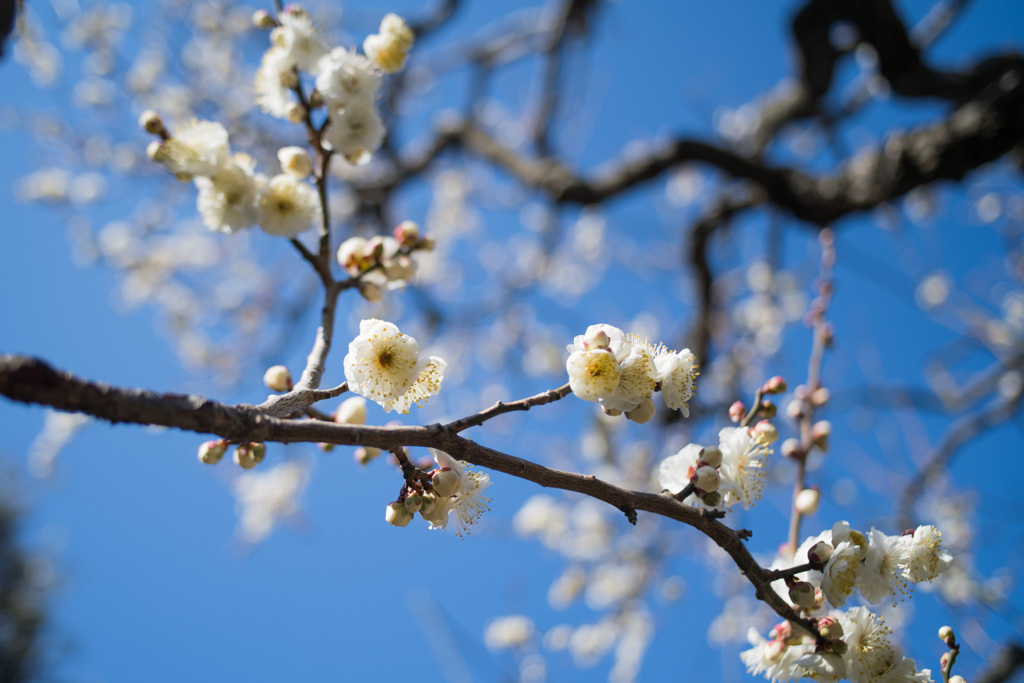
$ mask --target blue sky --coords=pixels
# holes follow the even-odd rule
[[[477,533],[465,540],[415,524],[400,530],[383,524],[381,510],[397,489],[398,477],[381,462],[358,469],[344,447],[325,455],[312,447],[271,445],[270,464],[292,456],[315,464],[301,516],[254,550],[238,543],[229,467],[201,468],[194,455],[202,436],[168,430],[91,423],[62,453],[54,478],[39,482],[25,470],[26,453],[43,424],[43,410],[0,401],[0,460],[16,483],[26,511],[24,542],[48,559],[57,577],[50,600],[52,652],[57,678],[82,681],[279,680],[384,680],[411,674],[447,680],[513,680],[518,666],[511,655],[494,655],[483,646],[481,630],[494,615],[523,612],[534,615],[539,629],[596,618],[581,604],[562,612],[547,607],[547,587],[562,569],[558,557],[535,542],[515,538],[510,518],[536,486],[494,474],[492,510]],[[748,2],[715,3],[617,2],[600,15],[594,51],[572,56],[570,73],[591,75],[566,86],[575,122],[557,131],[580,168],[618,155],[629,141],[671,134],[712,135],[715,110],[745,103],[792,71],[785,22],[794,3]],[[200,392],[218,400],[259,402],[266,394],[255,371],[234,389],[184,369],[150,308],[121,314],[112,304],[120,276],[106,267],[77,267],[66,241],[63,210],[15,202],[11,189],[18,179],[60,157],[14,127],[0,132],[6,162],[0,169],[8,244],[0,253],[0,351],[33,354],[90,379],[171,392]],[[851,217],[839,227],[839,281],[834,312],[839,343],[824,373],[839,395],[884,382],[920,385],[928,353],[954,334],[924,317],[912,302],[919,277],[942,268],[980,297],[994,295],[1001,243],[997,230],[974,220],[971,207],[985,191],[1020,196],[1020,180],[1000,167],[978,173],[972,185],[943,192],[944,214],[920,231],[905,221],[884,232],[873,216]],[[704,551],[696,533],[679,527],[666,542],[684,549],[669,568],[687,582],[685,599],[653,608],[658,629],[639,680],[666,678],[673,672],[728,681],[745,678],[734,647],[708,650],[704,632],[719,603],[707,587],[717,581],[715,565],[692,557]],[[813,475],[826,491],[855,480],[858,494],[849,508],[827,503],[819,515],[822,526],[855,513],[868,525],[892,512],[882,494],[888,472],[870,466],[889,443],[897,476],[913,471],[911,443],[934,442],[947,422],[946,417],[842,413],[845,450]],[[958,482],[985,486],[976,504],[979,570],[1020,569],[1018,471],[982,476],[976,463],[1020,457],[1020,435],[1003,427],[971,446],[953,469]],[[665,334],[684,330],[690,294],[674,275],[652,275],[663,287],[649,299],[637,299],[646,281],[616,265],[602,286],[569,307],[540,297],[533,302],[545,322],[562,323],[576,335],[591,322],[625,323],[641,303],[657,311]],[[1024,36],[1024,8],[1012,0],[977,0],[929,54],[944,66],[1016,43]],[[912,601],[915,621],[904,646],[934,669],[940,650],[933,630],[953,616],[989,626],[962,657],[965,673],[977,669],[990,645],[1016,632],[1007,620],[962,611],[950,613],[925,593]],[[610,229],[678,246],[686,216],[669,214],[661,181],[606,208]],[[523,446],[520,429],[570,443],[592,407],[575,400],[536,418],[541,428],[516,415],[473,435],[485,444]],[[875,103],[859,116],[846,142],[850,146],[893,125],[928,120],[940,111],[933,103]],[[22,111],[66,109],[66,92],[36,90],[20,66],[8,58],[0,66],[6,89],[0,106]],[[735,521],[756,529],[752,548],[768,554],[785,517],[788,489],[776,487],[756,512]],[[715,254],[724,266],[765,253],[767,220],[761,216],[742,223]],[[432,43],[431,49],[521,5],[476,2]],[[805,371],[809,332],[792,325],[776,366],[798,380]],[[785,263],[804,273],[814,272],[813,239],[800,229],[787,231],[781,250]],[[575,675],[564,653],[548,655],[550,680],[605,680],[609,660]],[[521,105],[530,66],[509,68],[496,90],[509,107]],[[299,368],[313,330],[307,315],[291,346],[277,361]],[[431,108],[461,97],[457,76],[426,97]],[[152,177],[132,184],[127,199],[151,192],[171,179]],[[565,381],[517,378],[515,385],[532,394]],[[517,216],[486,213],[489,231],[515,228]],[[900,2],[904,15],[917,20],[931,3]],[[117,202],[96,207],[99,224],[117,215]],[[380,13],[351,2],[353,22]],[[334,372],[352,330],[340,329]],[[32,10],[52,22],[46,3],[36,2]],[[401,12],[420,5],[405,1],[386,8]],[[423,207],[426,197],[411,193],[407,205]],[[143,136],[130,128],[124,138],[145,144]],[[1010,602],[1021,604],[1021,588],[1013,586]],[[969,369],[982,361],[965,353]]]

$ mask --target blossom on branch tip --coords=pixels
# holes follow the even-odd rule
[[[907,560],[906,577],[913,582],[930,581],[946,571],[952,564],[952,556],[941,549],[941,532],[935,527],[931,525],[923,525],[916,528],[912,534],[906,534],[900,538],[909,546],[909,556]]]
[[[276,365],[267,369],[263,377],[263,381],[266,387],[276,392],[284,392],[289,391],[292,387],[292,378],[287,367],[283,365]]]
[[[663,399],[668,408],[680,411],[685,417],[689,417],[689,408],[688,403],[694,394],[698,373],[694,355],[687,349],[677,352],[663,351],[655,356],[654,361],[656,366]]]
[[[418,343],[411,336],[402,334],[394,324],[374,319],[365,319],[360,324],[360,334],[349,345],[349,350],[344,360],[345,375],[351,391],[378,403],[388,412],[395,409],[406,414],[413,403],[420,405],[440,390],[446,365],[445,361],[438,357],[420,357]]]
[[[318,224],[321,217],[320,200],[316,190],[309,184],[291,175],[280,174],[271,178],[260,194],[256,209],[256,216],[259,227],[271,235],[293,238]]]
[[[231,158],[227,130],[221,123],[203,120],[193,120],[177,130],[174,135],[160,146],[159,160],[163,162],[169,171],[180,177],[205,176],[212,177]]]
[[[195,175],[194,182],[198,190],[196,205],[205,225],[212,230],[229,234],[239,230],[249,228],[257,222],[257,204],[261,190],[266,183],[266,176],[254,173],[255,165],[251,158],[244,154],[235,154],[231,161],[218,168],[212,177]]]
[[[489,508],[490,498],[483,494],[491,483],[488,474],[472,470],[468,463],[460,461],[441,451],[432,449],[439,471],[447,473],[442,479],[445,491],[452,491],[451,495],[445,495],[440,491],[435,492],[436,501],[430,511],[424,512],[428,496],[424,496],[424,503],[420,510],[421,515],[429,522],[431,529],[445,529],[450,521],[453,523],[456,535],[461,536],[470,533],[470,529]]]
[[[363,43],[363,49],[369,59],[379,68],[386,73],[396,73],[402,69],[408,54],[412,47],[415,37],[412,31],[401,17],[390,12],[382,20],[378,33],[368,36]]]
[[[764,486],[765,468],[769,451],[764,443],[752,437],[748,429],[740,427],[726,427],[719,432],[719,447],[722,452],[722,463],[721,467],[722,481],[719,491],[723,494],[725,505],[729,507],[736,503],[741,503],[745,509],[749,509],[760,497]]]
[[[357,101],[372,102],[376,100],[381,84],[381,76],[367,58],[347,49],[338,47],[320,59],[317,67],[316,88],[325,101],[334,108],[344,108]]]

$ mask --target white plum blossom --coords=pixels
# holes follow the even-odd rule
[[[180,176],[215,176],[220,168],[229,160],[231,155],[227,130],[221,123],[203,120],[192,120],[177,130],[173,136],[160,145],[157,159],[163,162],[170,172]]]
[[[414,34],[402,18],[395,14],[389,12],[382,20],[378,34],[372,34],[365,39],[363,46],[364,51],[369,59],[379,68],[386,73],[395,73],[401,70],[414,41]]]
[[[913,582],[930,581],[947,570],[952,565],[952,556],[941,549],[941,533],[936,527],[929,525],[923,525],[916,528],[913,534],[902,537],[903,542],[908,545],[909,553],[906,572],[908,579]]]
[[[692,398],[695,390],[696,378],[698,374],[694,355],[687,349],[677,352],[664,351],[655,356],[654,361],[657,372],[657,380],[660,384],[664,402],[668,408],[678,410],[686,417],[689,417],[688,401]]]
[[[270,39],[274,47],[283,53],[283,61],[288,64],[288,68],[295,67],[306,73],[315,73],[319,60],[328,52],[310,16],[300,5],[290,4],[279,15],[280,26],[271,31]]]
[[[683,490],[690,482],[703,448],[697,444],[689,444],[673,455],[663,460],[659,467],[658,480],[661,488],[676,494]]]
[[[371,101],[356,100],[343,108],[332,108],[329,122],[323,133],[324,144],[343,156],[349,163],[356,164],[366,163],[383,142],[385,131],[383,122],[377,111],[375,103]]]
[[[279,174],[270,179],[261,191],[256,209],[256,219],[260,228],[271,235],[293,238],[305,231],[317,225],[321,217],[320,200],[316,190],[311,185],[289,174]]]
[[[722,464],[720,469],[722,478],[719,490],[724,498],[724,504],[728,507],[740,502],[748,510],[761,496],[764,484],[765,468],[769,451],[763,441],[752,436],[746,427],[725,427],[719,433],[719,447],[722,453]]]
[[[338,47],[322,58],[318,65],[316,80],[316,88],[327,103],[333,108],[344,108],[355,102],[367,102],[371,103],[375,101],[381,84],[381,75],[366,57],[344,48]]]
[[[862,596],[872,604],[877,604],[886,597],[894,598],[906,592],[907,583],[905,568],[910,556],[910,549],[900,536],[889,536],[876,529],[872,529],[868,534],[869,544],[864,560],[864,572],[858,587]]]
[[[439,391],[446,365],[443,359],[436,357],[420,357],[418,344],[415,339],[400,332],[395,324],[375,319],[365,319],[360,324],[360,333],[349,345],[349,350],[344,360],[345,375],[351,391],[379,403],[386,411],[397,410],[407,413],[412,403],[421,403]]]
[[[633,342],[626,357],[619,362],[619,381],[612,395],[602,399],[601,404],[608,409],[626,412],[632,411],[652,395],[657,385],[657,374],[654,361],[654,356],[649,346],[643,343]]]
[[[846,676],[852,681],[865,683],[879,681],[890,683],[923,683],[931,680],[929,670],[917,671],[914,660],[905,658],[900,648],[891,642],[892,632],[880,617],[863,607],[855,607],[838,616],[843,628],[847,651],[843,657],[846,667]]]
[[[843,541],[837,544],[822,572],[822,590],[829,603],[834,607],[840,607],[844,605],[863,574],[862,551],[860,546],[849,541]]]
[[[266,184],[266,177],[254,172],[255,163],[246,155],[237,153],[232,160],[219,168],[213,177],[195,176],[194,182],[199,191],[197,197],[197,208],[206,226],[212,230],[225,233],[230,233],[250,227],[257,222],[257,204],[261,189]]]
[[[454,526],[456,535],[463,536],[469,533],[471,528],[489,508],[490,499],[484,493],[491,483],[488,474],[472,470],[468,463],[460,461],[441,451],[432,449],[439,468],[446,468],[457,475],[455,490],[452,495],[438,498],[439,503],[443,508],[435,509],[433,517],[429,519],[431,529],[445,529],[450,521]]]
[[[748,640],[753,647],[740,653],[741,659],[747,668],[747,672],[755,675],[762,674],[771,681],[787,681],[803,677],[804,669],[796,664],[798,659],[813,652],[814,647],[813,643],[790,643],[784,639],[766,639],[752,627],[748,632]]]
[[[565,365],[569,376],[569,384],[572,391],[579,398],[594,402],[611,397],[618,386],[620,375],[619,365],[611,351],[607,349],[593,349],[582,351],[572,352]]]

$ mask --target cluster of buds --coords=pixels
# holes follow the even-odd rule
[[[430,529],[444,529],[452,518],[458,535],[469,533],[469,529],[488,508],[489,499],[482,494],[490,484],[489,475],[471,470],[468,464],[457,460],[438,450],[435,454],[436,468],[427,472],[406,462],[405,466],[407,479],[399,498],[386,506],[385,520],[394,526],[406,526],[417,513],[430,524]]]
[[[826,642],[818,647],[818,652],[830,652],[834,654],[841,655],[845,654],[847,650],[847,645],[842,639],[845,634],[841,623],[835,617],[825,616],[814,621],[819,632]]]
[[[358,290],[369,302],[381,301],[385,290],[403,287],[414,276],[415,268],[412,253],[416,251],[431,251],[436,243],[431,235],[421,236],[418,224],[412,221],[403,221],[394,230],[394,236],[375,236],[368,239],[357,236],[345,240],[339,247],[337,254],[338,263],[354,278],[358,278]]]
[[[249,442],[238,445],[233,456],[234,462],[244,469],[251,469],[264,460],[266,449],[266,445],[260,442]],[[220,462],[231,443],[225,440],[210,440],[201,444],[198,450],[198,458],[201,463],[214,465]]]
[[[701,499],[708,508],[715,508],[721,503],[722,497],[718,490],[721,483],[721,475],[719,471],[723,458],[722,452],[718,446],[710,445],[701,449],[698,460],[692,470],[690,481],[694,495]]]
[[[951,675],[952,668],[959,653],[959,645],[952,627],[945,625],[939,629],[938,636],[949,649],[948,651],[943,653],[940,658],[940,667],[944,679],[951,683],[967,683],[960,675]]]

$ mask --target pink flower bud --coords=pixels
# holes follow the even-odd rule
[[[410,247],[419,242],[420,238],[420,230],[417,223],[407,219],[396,226],[393,232],[395,238],[400,245]]]
[[[811,438],[814,445],[822,451],[828,451],[829,439],[831,432],[831,423],[826,420],[815,422],[811,429]]]
[[[818,629],[822,636],[830,640],[837,640],[843,637],[844,631],[840,622],[832,617],[823,617],[818,620]]]
[[[765,393],[776,394],[781,394],[786,392],[788,388],[788,384],[784,378],[780,376],[774,376],[766,382],[763,389]]]
[[[794,399],[788,403],[786,410],[789,418],[793,420],[798,420],[803,418],[806,414],[806,406],[804,401],[799,399]]]
[[[759,416],[766,419],[770,419],[777,414],[777,408],[775,404],[769,400],[763,400],[760,405],[759,410]]]
[[[833,553],[834,549],[832,545],[823,541],[819,541],[810,548],[807,553],[807,558],[810,563],[816,567],[824,567]]]
[[[736,401],[729,407],[729,418],[734,422],[738,423],[746,416],[746,409],[744,405],[741,401]]]
[[[228,443],[223,440],[213,440],[204,442],[199,448],[198,457],[201,463],[214,465],[218,463],[222,458],[226,451]]]
[[[955,635],[953,630],[950,626],[946,625],[939,629],[938,633],[939,637],[948,647],[952,648],[956,646]]]
[[[779,435],[777,429],[773,424],[766,420],[761,420],[753,428],[752,434],[757,441],[764,444],[772,444],[777,440]]]
[[[825,406],[830,398],[830,391],[825,387],[819,387],[812,392],[810,398],[812,404],[817,407]]]
[[[803,458],[805,454],[798,438],[791,437],[784,441],[781,447],[781,452],[784,457],[796,459]]]

